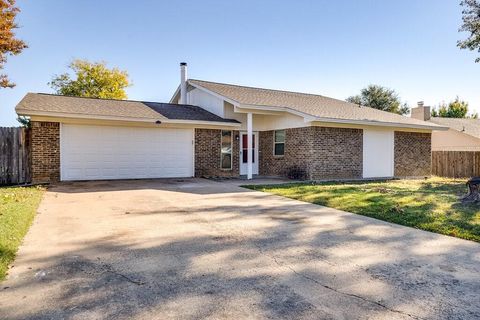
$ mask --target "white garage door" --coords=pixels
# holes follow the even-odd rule
[[[365,129],[363,132],[363,178],[376,178],[393,177],[394,173],[394,132],[391,130],[385,130]]]
[[[173,177],[193,177],[193,129],[152,128],[121,127],[105,126],[95,126],[62,124],[60,135],[61,149],[61,180],[89,180],[112,179],[154,178]]]

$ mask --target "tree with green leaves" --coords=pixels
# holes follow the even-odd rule
[[[460,118],[472,118],[476,119],[478,117],[477,113],[469,114],[468,111],[468,103],[462,100],[457,96],[455,99],[447,104],[443,101],[436,109],[432,109],[431,113],[432,117]]]
[[[467,49],[471,51],[475,50],[480,53],[480,0],[462,0],[459,4],[463,7],[462,14],[462,19],[463,23],[458,31],[463,32],[467,32],[469,35],[467,39],[458,41],[456,45],[462,49]],[[480,57],[477,57],[475,62],[480,62]]]
[[[406,103],[402,103],[398,95],[394,90],[384,87],[377,85],[370,85],[363,89],[359,95],[351,96],[346,99],[347,101],[358,105],[365,106],[377,109],[384,111],[395,113],[403,115],[408,113],[409,109]]]
[[[77,59],[70,63],[69,68],[73,72],[73,76],[69,73],[64,73],[59,75],[55,75],[49,85],[55,90],[57,94],[69,96],[87,97],[107,99],[126,99],[127,95],[125,89],[131,85],[127,72],[114,68],[109,69],[104,62],[90,62],[86,60]]]
[[[14,31],[18,26],[15,20],[17,14],[20,10],[15,5],[15,0],[0,0],[0,70],[4,68],[4,66],[7,61],[7,56],[16,55],[20,54],[27,46],[23,41],[16,38]],[[16,85],[10,80],[6,74],[0,74],[0,88],[12,88]]]

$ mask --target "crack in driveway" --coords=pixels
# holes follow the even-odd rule
[[[280,263],[274,255],[270,255],[264,252],[261,246],[255,244],[255,245],[261,254],[268,257],[274,261],[279,267],[283,267],[288,269],[298,276],[313,282],[318,285],[324,288],[335,292],[343,295],[359,299],[368,303],[370,303],[378,306],[392,312],[402,314],[414,319],[425,320],[424,318],[405,312],[401,310],[391,308],[377,301],[371,300],[356,294],[341,291],[330,286],[326,285],[315,279],[307,275],[297,271],[291,266],[287,264]]]

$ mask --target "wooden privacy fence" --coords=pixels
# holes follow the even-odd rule
[[[460,178],[465,177],[480,176],[480,151],[432,151],[432,174],[443,177]]]
[[[30,183],[31,181],[30,134],[28,129],[16,127],[0,127],[0,185],[9,185]]]

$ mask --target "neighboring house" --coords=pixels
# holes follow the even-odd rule
[[[480,120],[476,119],[454,118],[431,117],[430,108],[431,107],[425,106],[420,101],[418,107],[412,109],[412,118],[421,120],[446,127],[448,127],[448,130],[442,131],[434,131],[432,134],[432,151],[480,151]]]
[[[263,176],[286,176],[292,171],[304,173],[306,179],[318,180],[405,177],[431,175],[431,130],[444,130],[442,126],[318,95],[247,87],[189,79],[186,76],[186,64],[181,64],[181,83],[169,103],[92,99],[28,93],[16,107],[17,114],[31,117],[32,129],[32,172],[34,182],[51,182],[62,180],[118,179],[207,176],[237,177],[244,175],[249,178],[257,174]]]

